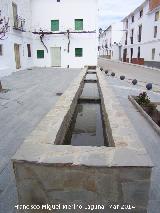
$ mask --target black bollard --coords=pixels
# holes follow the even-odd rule
[[[133,85],[136,85],[138,82],[135,78],[132,82]]]
[[[125,80],[125,76],[120,76],[121,81],[122,80]]]
[[[152,83],[148,83],[146,86],[147,90],[152,90],[153,86],[152,88]]]

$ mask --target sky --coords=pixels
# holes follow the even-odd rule
[[[106,29],[107,27],[113,23],[120,21],[131,12],[144,2],[144,0],[99,0],[99,27],[103,28],[101,29]]]

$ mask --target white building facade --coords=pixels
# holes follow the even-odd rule
[[[160,0],[146,0],[145,2],[133,11],[133,12],[123,19],[124,31],[123,40],[122,45],[123,43],[123,61],[132,63],[137,64],[160,68]]]
[[[2,39],[4,40],[0,40],[0,77],[5,76],[10,74],[14,71],[22,69],[25,69],[33,66],[33,61],[31,56],[33,56],[28,52],[31,52],[32,43],[31,24],[31,19],[30,0],[14,0],[14,3],[10,0],[0,0],[0,8],[2,16],[3,18],[4,16],[9,18],[9,30],[6,34],[6,36]]]
[[[2,13],[10,18],[10,29],[5,40],[1,41],[0,42],[2,53],[0,57],[0,77],[9,74],[13,71],[34,67],[60,67],[64,68],[68,67],[73,68],[81,68],[87,65],[97,65],[97,55],[98,39],[97,28],[98,8],[98,4],[97,0],[44,0],[16,0],[13,2],[10,0],[0,0],[2,3]],[[20,19],[19,24],[21,26],[15,26],[15,19]]]
[[[118,22],[111,25],[99,35],[99,55],[106,58],[114,60],[121,60],[121,44],[123,33],[123,24],[120,22]]]

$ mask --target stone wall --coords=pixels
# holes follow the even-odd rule
[[[117,167],[108,168],[78,166],[68,166],[64,164],[60,166],[44,165],[43,164],[39,165],[26,163],[16,163],[14,167],[18,184],[19,198],[19,202],[25,204],[36,204],[41,205],[50,204],[59,204],[63,205],[68,204],[81,204],[85,208],[89,204],[98,204],[105,205],[105,211],[109,209],[109,205],[113,204],[117,204],[121,205],[125,204],[129,204],[136,207],[136,213],[140,213],[147,212],[145,207],[147,206],[150,175],[150,170],[146,168],[126,168],[128,167],[116,168]],[[85,212],[84,209],[80,212]]]

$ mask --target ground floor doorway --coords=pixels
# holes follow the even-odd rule
[[[20,55],[20,45],[15,43],[14,46],[15,60],[16,65],[16,69],[20,69],[21,68]]]
[[[61,67],[61,47],[51,47],[51,66],[54,67]]]

